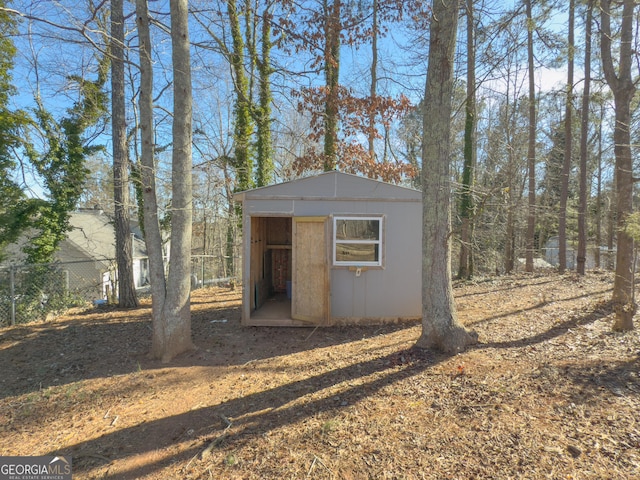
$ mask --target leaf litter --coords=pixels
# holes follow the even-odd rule
[[[458,355],[449,357],[413,348],[421,329],[417,323],[309,329],[240,327],[240,292],[217,288],[192,292],[192,331],[197,349],[166,365],[147,358],[151,331],[149,303],[136,310],[99,309],[77,310],[48,323],[24,325],[0,329],[0,455],[71,454],[75,479],[462,479],[541,479],[640,478],[639,332],[612,333],[611,273],[593,272],[582,278],[574,275],[519,275],[456,283],[454,289],[460,321],[479,332],[479,344]]]

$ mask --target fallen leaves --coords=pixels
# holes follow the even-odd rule
[[[460,319],[480,333],[480,343],[452,358],[413,348],[421,327],[413,324],[372,327],[345,327],[313,330],[239,327],[239,293],[218,289],[194,292],[193,331],[198,350],[166,367],[144,357],[149,344],[148,307],[129,312],[79,313],[44,326],[31,324],[1,331],[0,370],[6,373],[0,381],[0,454],[73,453],[75,478],[228,479],[308,478],[312,479],[605,478],[640,478],[639,371],[640,338],[638,332],[611,333],[611,274],[595,273],[579,279],[571,275],[501,277],[457,284],[455,290]]]

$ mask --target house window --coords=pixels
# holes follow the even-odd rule
[[[336,216],[333,220],[333,251],[334,265],[341,266],[382,266],[382,255],[383,217],[379,216],[375,217],[342,217]]]

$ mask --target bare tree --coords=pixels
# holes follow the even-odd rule
[[[272,13],[268,2],[264,8],[261,21],[261,59],[256,54],[254,62],[258,65],[259,81],[259,104],[256,116],[256,152],[257,156],[256,187],[266,186],[274,181],[274,168],[272,130],[272,106],[273,98],[271,88],[271,76],[274,69],[271,63],[271,52],[273,47],[272,34]]]
[[[377,95],[378,46],[379,26],[378,16],[379,10],[379,4],[378,0],[373,0],[372,5],[371,47],[371,53],[372,57],[371,61],[370,72],[371,77],[370,84],[370,97],[373,102]],[[369,114],[368,151],[368,152],[373,162],[375,158],[375,140],[376,136],[375,123],[376,117],[375,112],[372,108]]]
[[[478,339],[475,334],[466,330],[458,320],[453,297],[451,278],[451,207],[450,142],[453,84],[453,59],[455,48],[458,18],[458,1],[436,1],[433,6],[430,34],[428,70],[425,93],[423,125],[422,177],[423,197],[422,308],[422,333],[416,345],[421,348],[433,348],[449,353],[459,352]]]
[[[566,254],[566,249],[567,241],[566,234],[567,212],[567,205],[569,193],[569,176],[571,168],[572,158],[572,113],[574,65],[574,50],[575,46],[574,35],[575,0],[570,0],[569,6],[568,57],[567,78],[567,85],[564,126],[565,126],[565,143],[563,164],[562,169],[559,220],[558,228],[559,248],[558,252],[559,256],[559,273],[565,273],[567,261]]]
[[[634,329],[633,318],[637,308],[633,295],[633,278],[634,248],[633,239],[623,228],[627,218],[633,211],[633,165],[631,149],[631,103],[636,92],[636,87],[632,77],[633,27],[635,20],[634,11],[637,6],[635,0],[624,0],[620,2],[622,6],[620,30],[620,42],[617,50],[619,57],[615,63],[613,57],[611,18],[611,0],[601,0],[601,30],[600,35],[602,64],[606,81],[613,93],[615,109],[614,147],[617,203],[617,241],[616,270],[613,294],[613,300],[616,316],[613,329],[621,331]]]
[[[535,92],[535,78],[534,63],[533,40],[534,22],[532,12],[532,0],[526,0],[527,32],[527,49],[528,65],[529,87],[529,107],[528,152],[527,156],[528,160],[528,207],[526,240],[525,265],[526,272],[533,272],[534,268],[533,260],[534,254],[534,250],[536,194],[535,189],[536,139],[536,115]]]
[[[152,97],[153,79],[151,59],[151,39],[149,29],[149,18],[146,0],[136,0],[138,32],[140,37],[140,60],[141,76],[140,101],[141,157],[142,169],[141,180],[144,199],[144,214],[145,236],[149,256],[152,299],[152,317],[153,325],[151,355],[168,362],[177,355],[193,348],[191,335],[190,298],[190,258],[192,223],[192,157],[191,152],[192,134],[191,129],[192,105],[190,57],[187,18],[187,0],[171,1],[171,22],[172,58],[174,77],[173,132],[171,240],[169,273],[165,280],[161,232],[159,227],[155,177],[156,173],[154,156],[153,129],[153,102]]]
[[[324,32],[326,40],[324,64],[327,94],[325,106],[324,137],[324,171],[335,170],[337,163],[337,143],[339,110],[338,105],[340,58],[341,32],[341,0],[323,0],[325,20],[324,27]]]
[[[127,308],[136,307],[138,303],[136,295],[132,257],[132,237],[130,231],[129,196],[129,161],[127,143],[127,133],[125,99],[124,66],[124,25],[123,0],[111,0],[111,40],[110,44],[111,64],[111,118],[113,142],[114,213],[114,219],[116,251],[116,257],[118,272],[118,306]]]
[[[475,57],[475,18],[473,0],[466,0],[467,48],[467,86],[465,106],[464,158],[460,206],[459,211],[461,219],[459,264],[458,277],[462,279],[470,278],[473,274],[473,252],[472,248],[474,205],[473,193],[474,173],[476,153],[476,80]]]
[[[585,275],[586,259],[587,233],[586,229],[587,201],[588,193],[587,188],[587,168],[588,146],[590,101],[591,71],[591,50],[592,46],[591,42],[593,11],[593,0],[589,0],[586,7],[587,11],[585,23],[585,40],[584,85],[582,98],[580,152],[579,187],[578,228],[578,241],[577,274]],[[599,261],[600,220],[598,217],[597,222],[598,235],[597,238],[598,265]],[[598,195],[597,202],[597,212],[599,218],[600,202],[600,195]],[[598,179],[601,180],[601,172],[599,172]],[[598,185],[598,190],[601,188],[599,180]]]
[[[149,276],[152,298],[152,318],[153,322],[152,345],[152,355],[162,356],[161,347],[155,349],[154,345],[161,345],[161,339],[163,334],[161,317],[166,296],[166,281],[164,271],[164,260],[162,242],[162,237],[158,215],[158,206],[156,190],[156,178],[153,117],[153,72],[151,54],[151,41],[147,0],[136,0],[136,14],[137,28],[140,41],[139,49],[140,67],[140,92],[139,96],[140,128],[140,134],[141,138],[140,147],[141,178],[143,202],[143,218],[145,238],[149,260]]]
[[[172,199],[170,264],[167,282],[169,286],[163,314],[164,331],[162,358],[166,360],[192,348],[190,304],[191,250],[193,205],[192,200],[192,96],[190,47],[188,23],[188,0],[175,0],[170,2],[171,22],[172,62],[174,83],[172,136],[173,140],[172,163]]]

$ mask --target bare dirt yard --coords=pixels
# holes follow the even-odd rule
[[[460,319],[479,333],[480,343],[453,358],[411,348],[421,331],[418,324],[318,329],[294,328],[244,328],[239,325],[240,292],[221,289],[200,290],[193,293],[193,337],[198,349],[166,365],[146,358],[150,343],[150,306],[132,310],[92,309],[74,312],[51,322],[0,329],[0,455],[72,455],[74,479],[532,479],[640,479],[640,332],[611,333],[611,273],[591,273],[583,278],[572,275],[536,275],[489,278],[454,286]]]

